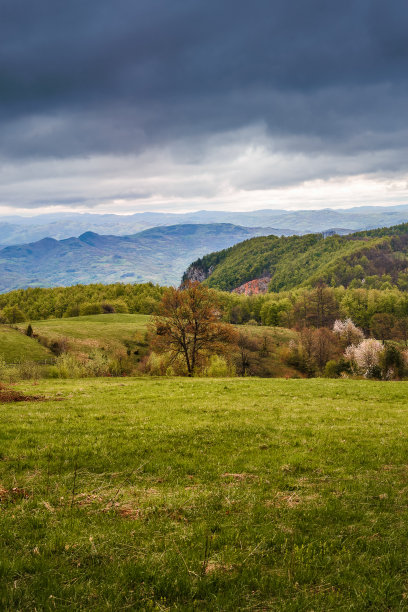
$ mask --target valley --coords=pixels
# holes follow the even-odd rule
[[[219,224],[197,225],[190,224],[153,228],[134,235],[121,236],[101,235],[89,231],[76,238],[70,238],[59,240],[48,238],[29,244],[5,247],[0,252],[0,264],[2,271],[0,278],[0,292],[28,287],[46,287],[101,282],[105,283],[124,282],[151,282],[166,285],[178,284],[185,269],[193,259],[210,251],[228,247],[248,238],[269,233],[269,229],[239,227],[231,224]]]

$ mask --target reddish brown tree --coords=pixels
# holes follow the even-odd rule
[[[391,332],[392,338],[403,340],[406,346],[408,343],[408,317],[403,317],[395,322],[395,324]]]
[[[377,313],[371,318],[370,327],[372,333],[375,338],[377,338],[383,342],[388,339],[392,338],[392,331],[395,322],[394,318],[391,314],[385,313]]]
[[[168,352],[175,358],[181,356],[184,360],[188,375],[193,376],[204,354],[225,352],[227,345],[236,339],[236,332],[232,326],[220,321],[220,311],[216,292],[195,281],[183,289],[169,288],[164,294],[157,313],[152,322],[154,338],[153,347],[158,352]]]

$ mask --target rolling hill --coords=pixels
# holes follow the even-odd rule
[[[20,331],[4,325],[0,325],[0,359],[4,359],[6,363],[14,363],[22,361],[27,361],[42,362],[52,360],[53,356],[49,350],[28,336],[21,332],[28,326],[25,324]]]
[[[120,281],[133,282],[149,281],[166,285],[179,283],[184,270],[192,260],[214,250],[223,249],[251,237],[273,233],[273,228],[245,228],[230,224],[210,224],[205,225],[191,224],[152,228],[134,235],[123,236],[101,235],[89,231],[76,238],[58,240],[48,237],[36,242],[23,245],[6,247],[0,250],[0,264],[2,271],[0,278],[0,293],[19,288],[63,286],[80,283],[85,284],[93,282],[112,283]]]
[[[354,281],[364,282],[368,277],[379,276],[393,284],[406,284],[408,269],[408,224],[402,224],[394,227],[373,230],[342,236],[337,235],[325,237],[321,234],[310,234],[302,236],[280,237],[273,236],[252,238],[227,249],[210,254],[194,262],[184,274],[183,281],[194,279],[203,281],[210,286],[222,290],[231,291],[252,280],[262,278],[270,280],[269,291],[281,291],[314,284],[320,280],[332,286],[348,285]]]

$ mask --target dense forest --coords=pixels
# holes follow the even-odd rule
[[[345,236],[334,235],[326,238],[321,234],[310,234],[303,236],[278,237],[274,236],[255,238],[240,243],[228,249],[210,254],[194,262],[184,275],[183,282],[194,276],[206,278],[205,282],[208,286],[221,290],[230,291],[251,280],[262,277],[270,277],[269,291],[279,292],[301,287],[311,287],[320,282],[333,287],[341,286],[355,288],[384,289],[396,287],[402,290],[408,289],[408,223],[397,226],[361,232]]]

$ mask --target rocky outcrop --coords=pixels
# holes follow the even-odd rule
[[[207,269],[199,265],[191,264],[188,268],[184,274],[182,279],[181,288],[184,288],[188,283],[193,282],[202,282],[208,278],[214,270],[213,266]]]
[[[269,275],[264,277],[260,278],[249,281],[243,284],[237,288],[232,291],[235,293],[247,295],[254,295],[267,293],[269,284],[271,278]]]

